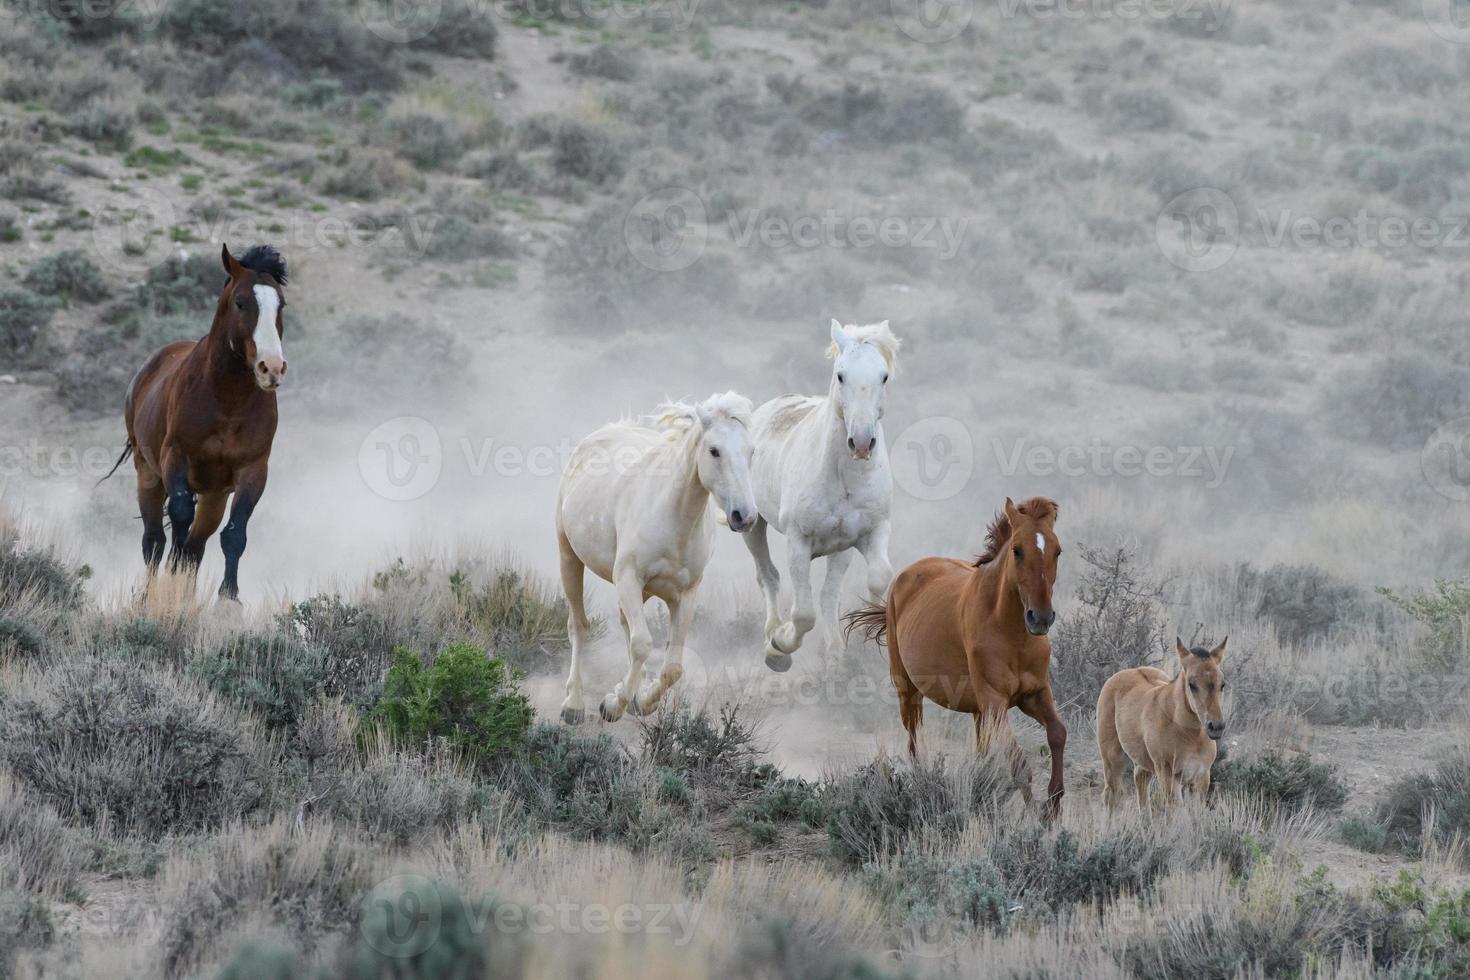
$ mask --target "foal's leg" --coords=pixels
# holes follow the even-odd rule
[[[786,671],[791,665],[791,655],[800,647],[803,637],[813,629],[816,619],[811,582],[812,542],[800,535],[794,533],[787,536],[789,571],[793,595],[791,620],[781,624],[769,640],[766,656],[767,666],[778,671]]]
[[[268,472],[267,464],[262,461],[237,475],[236,488],[226,527],[220,534],[220,540],[225,559],[225,575],[218,594],[221,598],[238,602],[238,574],[239,560],[246,547],[248,523],[266,485]]]
[[[765,634],[768,640],[772,637],[781,623],[779,604],[780,575],[770,555],[768,537],[768,522],[761,516],[750,531],[742,536],[755,562],[758,580],[765,601],[766,611]]]
[[[891,526],[889,520],[883,520],[858,546],[864,558],[866,566],[866,582],[868,591],[872,600],[881,602],[885,599],[894,574],[888,555],[889,538]]]
[[[1142,768],[1136,761],[1133,775],[1139,808],[1145,814],[1149,814],[1151,810],[1149,795],[1149,789],[1153,774],[1150,770]]]
[[[844,578],[853,558],[853,551],[844,549],[827,557],[825,573],[820,599],[820,618],[822,623],[825,641],[829,649],[840,650],[846,646],[840,627],[838,613],[838,603]]]
[[[559,533],[560,571],[564,592],[569,607],[568,630],[571,647],[571,664],[566,686],[566,698],[561,705],[561,718],[564,723],[574,725],[583,723],[585,716],[585,704],[582,681],[582,658],[589,628],[585,607],[584,586],[584,565],[575,553],[566,537]]]
[[[1064,754],[1067,738],[1067,730],[1056,709],[1050,688],[1043,688],[1040,692],[1020,701],[1018,707],[1027,715],[1045,726],[1048,749],[1051,757],[1051,770],[1045,814],[1046,819],[1051,820],[1060,816],[1062,798],[1064,794]]]
[[[629,702],[638,690],[644,667],[652,648],[652,636],[646,620],[644,605],[645,595],[642,581],[635,567],[630,564],[614,570],[614,581],[620,610],[625,620],[628,639],[629,669],[625,677],[600,703],[600,715],[606,721],[616,721],[621,717]]]
[[[632,702],[630,708],[635,714],[646,715],[656,710],[664,694],[681,679],[683,672],[683,658],[684,648],[697,604],[697,585],[668,602],[670,614],[670,627],[669,638],[663,665],[658,678],[650,678]]]

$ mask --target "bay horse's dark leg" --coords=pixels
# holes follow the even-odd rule
[[[225,575],[218,594],[222,598],[238,601],[238,572],[239,560],[246,548],[248,523],[255,507],[266,485],[267,467],[263,464],[241,473],[237,478],[236,489],[227,524],[220,534],[221,545],[225,558]]]
[[[183,559],[189,569],[196,569],[201,564],[208,539],[219,527],[223,519],[228,501],[228,493],[213,493],[198,495],[196,510],[183,551]]]
[[[167,539],[164,524],[164,512],[166,495],[163,483],[140,459],[137,468],[137,498],[143,526],[142,551],[149,576],[156,574],[163,556]]]
[[[169,564],[171,571],[177,571],[186,566],[185,545],[194,518],[196,507],[195,495],[189,485],[186,466],[181,456],[175,452],[166,457],[164,483],[167,490],[167,511],[170,523],[171,543]]]
[[[1063,770],[1067,730],[1056,709],[1049,687],[1019,702],[1018,707],[1027,715],[1045,726],[1047,742],[1051,758],[1051,773],[1048,788],[1048,798],[1045,811],[1046,820],[1053,820],[1060,816],[1062,798],[1065,792]]]

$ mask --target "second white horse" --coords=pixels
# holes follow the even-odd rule
[[[714,545],[715,523],[708,510],[713,496],[731,530],[747,531],[757,522],[751,478],[751,401],[730,391],[697,405],[678,403],[661,406],[661,414],[643,424],[627,421],[604,426],[579,443],[562,478],[556,516],[562,582],[570,609],[571,666],[560,716],[571,725],[585,719],[581,666],[589,629],[583,594],[585,568],[614,584],[629,657],[628,673],[600,703],[601,718],[615,722],[627,708],[646,715],[681,677],[683,649],[696,606],[696,593]],[[664,663],[658,676],[639,686],[653,644],[643,605],[653,595],[665,601],[670,613],[670,632]]]
[[[827,562],[821,597],[821,616],[828,645],[840,646],[837,605],[843,578],[855,550],[865,557],[868,593],[876,600],[883,600],[893,575],[888,556],[892,478],[881,425],[886,391],[900,344],[885,321],[877,324],[845,327],[834,319],[831,324],[832,375],[826,397],[785,395],[762,404],[754,415],[754,482],[759,517],[746,542],[754,558],[766,606],[766,665],[779,672],[791,668],[792,654],[816,624],[811,578],[812,560],[826,556]],[[782,618],[779,608],[780,576],[769,554],[767,526],[785,535],[793,597],[790,618]]]

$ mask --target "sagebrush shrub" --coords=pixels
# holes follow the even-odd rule
[[[1470,836],[1470,748],[1462,747],[1449,753],[1430,770],[1407,774],[1393,783],[1385,793],[1377,809],[1376,818],[1386,829],[1390,843],[1413,853],[1421,851],[1429,834],[1444,842],[1450,841],[1456,836]],[[1432,812],[1433,825],[1425,822]]]
[[[1347,800],[1347,786],[1337,775],[1335,766],[1315,762],[1305,753],[1295,753],[1287,756],[1275,750],[1269,750],[1259,756],[1244,759],[1226,758],[1216,762],[1212,770],[1212,793],[1259,799],[1290,814],[1308,808],[1329,812],[1339,812]]]
[[[152,836],[211,828],[260,809],[270,799],[275,751],[256,722],[235,708],[225,706],[188,679],[158,665],[85,655],[29,672],[11,695],[0,723],[0,757],[23,784],[66,816],[94,825],[105,823]]]
[[[38,295],[26,288],[0,288],[0,359],[9,364],[29,365],[43,358],[46,352],[45,333],[58,305],[54,300]]]
[[[71,249],[38,260],[34,263],[23,281],[24,286],[39,295],[58,299],[64,302],[74,301],[93,304],[108,297],[110,289],[98,266],[81,250]]]
[[[62,613],[72,612],[80,608],[84,599],[83,582],[89,571],[86,567],[70,568],[59,559],[54,552],[25,546],[16,534],[0,528],[0,608],[17,604],[23,596],[32,596],[43,605]]]
[[[222,696],[253,712],[272,728],[292,730],[303,713],[324,693],[327,684],[326,661],[321,651],[279,634],[242,634],[209,651],[198,654],[189,665],[189,671]]]

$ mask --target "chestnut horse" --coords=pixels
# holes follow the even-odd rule
[[[1030,769],[1006,717],[1013,706],[1044,725],[1052,759],[1046,817],[1058,816],[1063,792],[1063,756],[1067,733],[1055,707],[1049,681],[1050,642],[1046,634],[1055,620],[1052,597],[1061,549],[1053,529],[1058,509],[1055,501],[1036,497],[1017,506],[1009,498],[988,529],[986,552],[973,562],[937,557],[924,558],[898,573],[885,604],[873,603],[844,617],[849,631],[861,630],[869,640],[887,644],[891,674],[911,755],[916,755],[925,697],[945,708],[975,715],[977,752],[988,753],[997,737],[1010,756],[1012,774],[1028,804],[1032,800]]]
[[[113,471],[131,455],[136,470],[138,503],[143,524],[142,552],[151,578],[163,557],[165,509],[172,529],[171,570],[197,571],[208,538],[218,529],[229,503],[229,520],[220,536],[226,572],[218,595],[238,602],[238,564],[245,547],[248,522],[265,489],[270,453],[278,419],[276,393],[287,370],[282,344],[286,263],[272,247],[256,245],[237,260],[225,245],[221,256],[227,277],[209,334],[200,340],[170,343],[152,355],[131,381],[124,405],[128,442]]]

